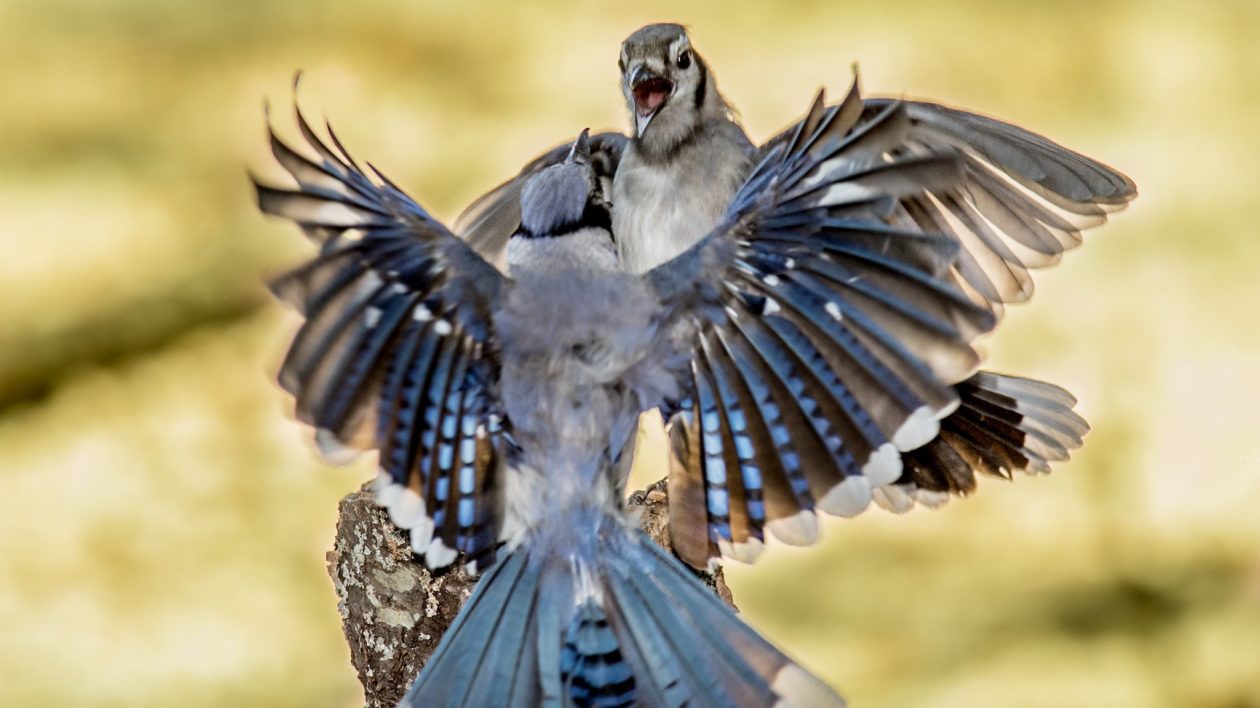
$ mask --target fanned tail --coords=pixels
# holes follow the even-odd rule
[[[639,531],[628,532],[611,518],[590,552],[555,553],[525,544],[500,561],[483,579],[402,702],[404,706],[720,706],[843,706],[843,702],[832,690],[755,633],[675,559]]]

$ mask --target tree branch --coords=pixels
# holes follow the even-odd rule
[[[375,505],[370,483],[341,500],[334,548],[327,554],[328,569],[338,596],[343,629],[368,708],[393,708],[402,697],[473,590],[476,580],[467,576],[461,568],[435,574],[414,558],[406,533],[393,526],[384,510]],[[626,505],[641,514],[641,526],[656,542],[669,551],[667,495],[663,482],[631,495]],[[734,605],[720,569],[714,574],[697,574],[726,604]]]

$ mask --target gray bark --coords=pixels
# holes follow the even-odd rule
[[[442,635],[471,593],[477,579],[468,577],[461,568],[434,574],[413,556],[406,534],[391,524],[386,513],[375,505],[369,484],[341,500],[334,548],[327,554],[328,568],[338,596],[343,629],[368,708],[382,708],[395,706],[437,646]],[[651,537],[668,550],[668,505],[664,485],[660,483],[631,495],[627,505],[641,514],[641,526]],[[732,597],[719,568],[716,574],[700,573],[699,577],[733,608]]]

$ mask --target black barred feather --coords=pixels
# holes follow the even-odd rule
[[[751,322],[736,332],[715,332],[722,342],[723,350],[714,350],[709,360],[719,362],[728,355],[733,365],[728,386],[732,390],[746,390],[748,403],[742,406],[750,436],[755,464],[744,473],[749,485],[760,486],[762,509],[749,508],[761,521],[789,517],[800,509],[812,507],[813,499],[803,467],[820,454],[820,442],[813,425],[803,420],[808,414],[795,405],[791,389],[799,379],[790,354],[766,331],[759,332]]]
[[[306,317],[280,370],[281,385],[296,397],[297,418],[316,427],[320,448],[334,460],[360,449],[380,449],[379,497],[396,524],[411,531],[412,546],[434,567],[449,565],[460,551],[483,565],[492,562],[497,536],[497,436],[502,432],[493,424],[496,373],[490,318],[504,278],[376,170],[369,177],[328,127],[331,148],[296,111],[299,134],[318,157],[310,159],[268,131],[273,155],[299,185],[295,190],[255,183],[262,211],[294,221],[321,246],[318,257],[274,282],[272,290]]]
[[[731,497],[730,507],[746,517],[747,533],[744,537],[732,535],[729,540],[733,545],[722,550],[725,555],[752,561],[764,545],[764,530],[767,519],[767,505],[780,514],[799,500],[794,496],[785,504],[784,492],[790,489],[789,473],[776,451],[775,437],[786,438],[781,419],[770,420],[760,414],[769,393],[759,371],[741,371],[731,344],[719,331],[711,330],[703,335],[702,344],[706,362],[713,376],[717,398],[722,407],[722,418],[730,432],[730,445],[735,454],[736,462],[730,469],[739,473],[730,484],[737,486],[740,493]],[[720,534],[714,536],[710,539],[720,547],[728,540]]]
[[[1010,479],[1016,471],[1032,474],[1049,473],[1051,463],[1067,460],[1071,452],[1079,448],[1090,427],[1073,409],[1077,401],[1067,391],[1046,382],[989,372],[980,372],[956,386],[961,403],[957,411],[941,421],[941,435],[927,445],[903,455],[904,473],[897,483],[875,497],[881,505],[894,511],[906,511],[918,502],[933,506],[941,504],[952,495],[966,495],[975,490],[977,473]]]
[[[592,599],[586,599],[578,608],[563,638],[560,671],[567,698],[575,708],[620,708],[634,705],[636,698],[634,674],[622,654],[618,638],[609,625],[607,616],[600,604]]]

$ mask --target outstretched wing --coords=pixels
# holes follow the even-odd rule
[[[502,267],[508,240],[520,225],[520,197],[525,181],[531,176],[548,167],[562,162],[568,154],[571,143],[565,143],[552,149],[528,163],[518,174],[477,199],[465,209],[455,222],[455,231],[485,259]],[[590,136],[591,162],[597,176],[604,184],[604,194],[611,194],[611,182],[628,139],[625,135],[613,132],[604,132]]]
[[[970,340],[995,326],[995,314],[973,302],[950,279],[959,248],[953,239],[890,223],[902,202],[928,190],[948,190],[963,180],[963,162],[954,150],[924,155],[889,155],[912,128],[905,104],[890,104],[872,120],[858,123],[864,107],[856,84],[840,106],[825,107],[820,96],[796,132],[766,155],[735,198],[722,224],[693,248],[647,275],[677,318],[676,334],[692,352],[691,391],[675,417],[680,472],[670,477],[671,522],[675,551],[695,566],[720,553],[751,560],[763,545],[765,527],[786,543],[810,543],[818,537],[814,510],[853,516],[868,507],[874,489],[894,482],[902,476],[901,452],[916,449],[936,437],[940,421],[959,405],[952,384],[971,376],[979,362]]]
[[[501,438],[494,393],[498,372],[491,315],[504,282],[503,276],[370,165],[375,181],[349,156],[329,127],[333,148],[317,137],[298,110],[296,123],[316,158],[307,157],[282,142],[268,126],[274,158],[297,180],[296,190],[255,183],[261,211],[295,221],[321,248],[317,257],[272,283],[274,292],[306,317],[282,365],[279,382],[296,397],[297,418],[315,427],[319,448],[334,462],[360,449],[379,449],[381,470],[377,495],[396,525],[411,531],[412,546],[433,567],[448,566],[461,551],[473,562],[491,560],[497,536],[497,473]]]
[[[877,119],[891,105],[902,103],[911,124],[900,140],[888,146],[887,154],[895,157],[933,155],[949,149],[957,152],[963,168],[963,180],[902,197],[892,217],[893,223],[951,237],[962,247],[954,269],[956,277],[973,298],[999,311],[1003,304],[1027,300],[1033,293],[1031,270],[1057,263],[1064,252],[1082,243],[1082,230],[1104,223],[1109,213],[1124,208],[1136,195],[1136,185],[1122,173],[1032,132],[998,120],[928,102],[903,102],[879,98],[866,100],[858,126]],[[765,156],[787,142],[800,126],[796,125],[771,139],[760,151]]]

